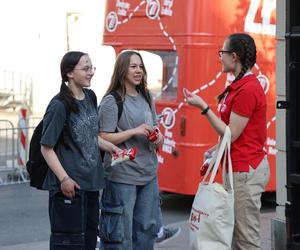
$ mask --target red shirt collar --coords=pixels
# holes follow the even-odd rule
[[[247,82],[253,80],[251,79],[256,79],[256,76],[254,74],[250,74],[246,76],[245,76],[227,87],[228,89],[228,91],[235,90],[236,90],[242,86]]]

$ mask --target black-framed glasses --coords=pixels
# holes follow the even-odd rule
[[[225,53],[234,53],[232,51],[226,50],[219,50],[218,53],[219,57],[220,57]]]
[[[96,67],[91,66],[89,67],[87,66],[83,68],[74,68],[74,70],[81,70],[85,72],[86,73],[91,72],[95,72],[96,71]]]

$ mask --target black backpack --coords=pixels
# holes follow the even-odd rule
[[[29,152],[29,159],[26,164],[26,168],[30,178],[30,186],[34,187],[38,189],[43,190],[43,183],[47,174],[49,167],[44,158],[41,152],[41,147],[40,143],[42,135],[43,125],[43,118],[34,130],[30,143]],[[54,147],[54,152],[60,142],[68,149],[68,131],[67,127],[69,115],[70,115],[70,111],[68,107],[62,99],[57,95],[53,98],[59,100],[63,102],[65,107],[66,113],[66,120],[62,131],[57,143]],[[86,89],[86,92],[91,98],[94,104],[95,108],[97,108],[97,100],[96,96],[94,92]]]

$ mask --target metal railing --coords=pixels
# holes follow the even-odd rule
[[[27,123],[29,125],[25,128],[15,127],[11,121],[7,120],[0,120],[0,185],[4,185],[11,184],[28,182],[28,175],[25,165],[28,159],[29,144],[33,133],[34,129],[41,118],[30,118]],[[24,147],[25,153],[25,158],[20,159],[21,155],[20,152],[21,140],[24,142],[25,141]],[[22,130],[22,135],[20,134]]]

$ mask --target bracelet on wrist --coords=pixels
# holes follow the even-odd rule
[[[69,176],[64,176],[62,180],[59,182],[62,184],[70,178]]]
[[[210,108],[208,105],[204,110],[201,111],[201,115],[206,115]]]

